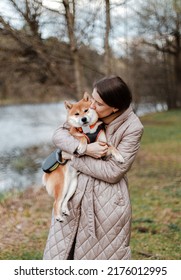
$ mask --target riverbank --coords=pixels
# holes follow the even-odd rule
[[[181,111],[174,111],[172,112],[166,112],[150,114],[141,118],[145,128],[144,134],[140,151],[134,164],[128,175],[129,179],[130,191],[133,212],[132,235],[131,239],[132,255],[133,259],[181,259],[181,218],[180,214],[181,204],[181,156],[180,152],[181,148],[181,134],[180,127]],[[0,200],[1,203],[0,210],[1,219],[0,224],[0,259],[41,259],[47,236],[50,224],[51,214],[53,199],[48,196],[44,188],[40,186],[35,186],[24,191],[12,191],[1,195]]]

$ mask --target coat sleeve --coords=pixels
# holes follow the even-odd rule
[[[56,147],[61,149],[61,150],[66,152],[70,154],[74,154],[78,147],[80,142],[72,136],[69,132],[69,128],[70,128],[68,124],[66,123],[58,127],[53,135],[52,139],[53,143]]]
[[[85,174],[100,180],[115,184],[119,182],[127,172],[130,168],[134,160],[140,146],[140,142],[143,131],[143,126],[142,128],[137,129],[132,132],[127,131],[127,132],[120,143],[117,148],[122,155],[125,160],[124,164],[119,163],[112,157],[107,160],[99,159],[95,159],[91,157],[85,156],[79,158],[73,157],[72,162],[72,166],[79,171]]]

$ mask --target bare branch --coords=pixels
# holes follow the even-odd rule
[[[162,47],[160,46],[156,43],[152,43],[147,41],[143,39],[141,42],[141,43],[149,46],[154,48],[159,51],[166,53],[168,53],[172,55],[175,55],[176,54],[174,50],[173,52],[168,46],[162,46]]]
[[[29,44],[27,44],[15,29],[11,26],[10,25],[9,23],[4,20],[2,16],[0,16],[0,22],[4,28],[12,37],[15,41],[17,41],[22,48],[26,48],[29,47]]]

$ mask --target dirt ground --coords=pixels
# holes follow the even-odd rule
[[[3,198],[1,198],[0,211],[0,217],[1,215],[0,224],[0,259],[31,259],[31,251],[34,257],[36,251],[38,255],[37,258],[41,258],[46,240],[50,224],[52,207],[53,199],[49,197],[45,189],[41,187],[31,187],[23,192],[13,191],[9,193]]]

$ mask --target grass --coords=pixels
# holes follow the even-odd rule
[[[141,118],[145,128],[141,147],[136,160],[132,168],[128,174],[133,215],[132,226],[131,244],[132,252],[132,259],[181,259],[181,174],[181,131],[180,129],[181,111],[173,111],[151,114]],[[44,189],[36,187],[30,188],[23,192],[14,191],[4,194],[0,194],[0,259],[42,259],[42,256],[50,224],[51,211],[53,200],[49,197]]]
[[[35,259],[42,259],[43,250],[48,233],[48,229],[50,225],[51,212],[53,200],[49,197],[44,189],[39,187],[35,188],[29,188],[23,192],[17,191],[13,191],[9,192],[7,196],[1,196],[0,213],[1,218],[0,223],[0,259],[9,259],[13,260],[18,259]]]
[[[148,115],[142,118],[145,129],[141,147],[136,161],[129,174],[130,188],[133,216],[131,243],[133,259],[181,259],[181,207],[181,155],[179,151],[181,151],[181,132],[180,127],[181,111],[172,111],[153,114]]]

